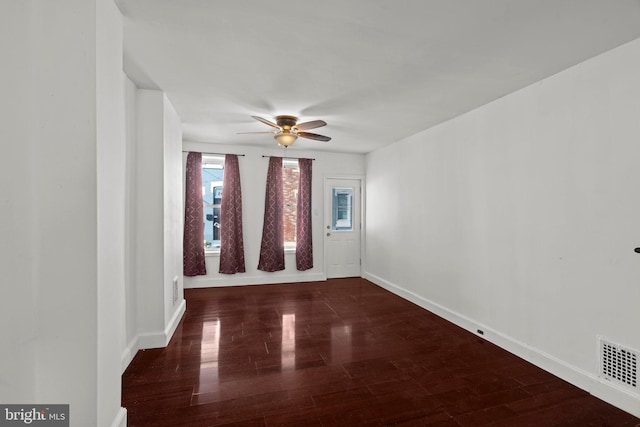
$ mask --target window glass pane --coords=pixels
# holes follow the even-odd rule
[[[204,222],[204,232],[205,250],[218,250],[220,247],[220,206],[222,197],[222,193],[224,172],[224,157],[212,156],[203,156],[202,161],[202,183],[203,187],[202,192],[203,196]]]
[[[284,232],[285,248],[295,249],[296,245],[297,206],[297,200],[299,181],[299,169],[297,160],[289,159],[283,160],[283,179],[284,213]]]
[[[353,210],[352,202],[353,196],[353,188],[332,188],[332,230],[353,231],[353,226],[352,222]]]

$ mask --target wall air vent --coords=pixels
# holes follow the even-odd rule
[[[625,347],[619,344],[613,343],[599,336],[600,360],[600,369],[599,376],[610,381],[615,382],[638,391],[638,361],[640,358],[640,352]]]

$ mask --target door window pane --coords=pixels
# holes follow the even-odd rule
[[[353,206],[352,202],[353,198],[353,188],[332,188],[332,230],[353,231],[353,223],[352,219],[353,215]]]

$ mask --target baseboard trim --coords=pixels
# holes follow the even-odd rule
[[[316,273],[296,274],[281,274],[277,272],[275,273],[265,273],[265,275],[255,276],[245,276],[244,274],[228,275],[221,275],[218,277],[184,277],[184,289],[192,289],[214,287],[241,286],[248,285],[271,284],[286,283],[305,282],[322,281],[326,280],[325,274],[321,272]]]
[[[174,333],[183,316],[186,311],[186,301],[184,298],[180,300],[179,304],[172,317],[168,323],[165,329],[164,334],[166,338],[165,346],[168,344]]]
[[[482,329],[484,333],[482,338],[487,340],[531,363],[584,390],[596,397],[640,418],[640,397],[620,388],[601,379],[591,373],[578,368],[540,350],[493,329],[462,314],[458,313],[371,273],[365,272],[364,278],[401,297],[475,334],[478,329]]]
[[[127,427],[127,412],[126,408],[120,407],[117,414],[113,421],[111,425],[113,427]]]
[[[121,355],[121,374],[124,373],[127,368],[135,356],[139,348],[139,339],[136,335],[128,344],[122,352]]]
[[[143,349],[159,348],[166,347],[173,335],[186,310],[186,301],[182,299],[169,322],[163,331],[154,333],[147,333],[139,334],[137,338],[138,344],[138,350]]]
[[[595,377],[591,387],[588,391],[594,396],[640,418],[640,396],[620,387],[601,378]]]

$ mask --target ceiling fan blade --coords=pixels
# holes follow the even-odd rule
[[[256,116],[251,116],[252,118],[270,126],[278,129],[282,129],[278,125],[270,121],[260,117]]]
[[[293,127],[299,130],[307,130],[321,127],[327,125],[326,121],[320,120],[316,120],[307,122],[303,123],[297,124]]]
[[[329,137],[313,133],[307,132],[298,132],[297,135],[301,137],[320,141],[327,142],[331,140],[331,138]]]
[[[236,134],[275,134],[279,132],[275,131],[259,131],[257,132],[240,132]]]

